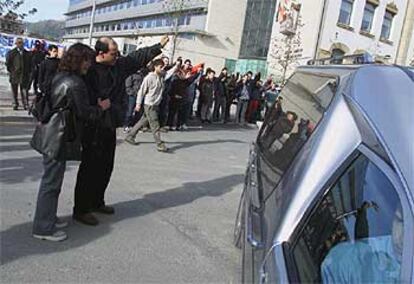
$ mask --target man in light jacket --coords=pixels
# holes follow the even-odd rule
[[[168,150],[161,138],[160,134],[159,113],[159,106],[161,102],[164,85],[164,63],[162,59],[158,59],[153,62],[154,71],[150,73],[145,77],[137,96],[137,102],[135,110],[138,112],[142,109],[142,101],[144,105],[144,114],[140,120],[134,126],[124,140],[133,145],[137,145],[135,138],[140,128],[149,123],[152,132],[157,146],[157,150],[161,152],[167,152]]]

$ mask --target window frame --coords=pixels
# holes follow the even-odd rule
[[[339,8],[339,13],[337,23],[340,24],[344,25],[349,26],[351,25],[352,17],[354,11],[354,7],[355,1],[353,0],[341,0],[341,4]],[[351,4],[351,8],[349,12],[349,15],[348,22],[346,23],[340,21],[341,17],[342,6],[344,2],[350,3]]]
[[[369,33],[372,31],[374,21],[376,12],[376,10],[378,6],[373,3],[374,2],[366,1],[364,8],[363,15],[362,17],[360,30],[364,32]],[[372,12],[372,17],[370,22],[369,27],[368,29],[363,29],[364,18],[366,14],[367,10],[368,12]],[[373,7],[373,11],[368,11],[367,8],[368,5],[370,5]]]
[[[394,187],[397,195],[400,200],[403,212],[404,226],[404,246],[401,264],[401,280],[410,279],[411,273],[414,273],[411,269],[414,265],[413,261],[414,241],[410,238],[414,233],[414,222],[413,209],[410,207],[407,195],[397,173],[379,156],[362,143],[361,143],[335,171],[335,173],[327,180],[313,200],[310,203],[305,213],[290,236],[285,251],[286,266],[288,273],[288,278],[292,281],[299,281],[300,279],[298,272],[297,265],[294,259],[294,255],[293,250],[297,244],[303,231],[309,221],[321,204],[323,200],[337,182],[342,178],[349,168],[353,166],[355,162],[362,154],[383,173]]]
[[[382,21],[380,36],[380,39],[385,40],[389,40],[391,37],[394,24],[394,19],[396,15],[395,13],[387,9],[386,8]],[[389,31],[388,29],[388,34],[385,38],[385,36],[383,36],[384,24],[387,19],[387,13],[388,13],[392,16],[390,22]]]

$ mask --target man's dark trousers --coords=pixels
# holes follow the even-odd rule
[[[75,201],[74,214],[84,214],[90,212],[99,207],[105,205],[104,198],[105,191],[108,186],[113,169],[116,144],[116,129],[93,127],[89,127],[85,129],[83,141],[82,161],[79,168],[75,190]]]

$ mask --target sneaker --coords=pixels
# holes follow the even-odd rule
[[[174,127],[170,126],[169,129],[169,131],[174,131],[175,130]]]
[[[181,127],[182,130],[188,130],[188,126],[185,124],[184,123]]]
[[[160,132],[164,133],[168,133],[168,128],[162,127],[160,128]]]
[[[166,147],[164,143],[157,145],[157,151],[162,152],[168,152],[168,148]]]
[[[127,136],[124,141],[132,145],[138,145],[139,143],[135,141],[135,139],[129,136]]]
[[[57,231],[50,235],[45,235],[33,234],[33,237],[42,240],[46,240],[55,242],[59,242],[64,240],[67,239],[67,234],[63,231]]]
[[[86,225],[95,226],[99,224],[99,222],[97,218],[91,213],[86,213],[84,214],[75,214],[73,215],[73,219],[77,221]]]
[[[123,133],[126,134],[130,132],[130,127],[126,127],[123,129]]]
[[[115,213],[115,211],[113,207],[105,205],[103,205],[99,207],[94,209],[93,211],[99,213],[111,215]]]
[[[55,228],[60,229],[62,229],[68,227],[69,223],[58,218],[55,224]]]
[[[13,110],[18,110],[18,106],[16,104],[14,107],[13,105]]]

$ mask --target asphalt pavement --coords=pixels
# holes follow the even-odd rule
[[[69,239],[58,244],[31,238],[31,228],[39,182],[42,175],[42,158],[28,145],[33,129],[33,121],[23,112],[17,113],[6,110],[0,116],[0,190],[1,223],[0,228],[1,256],[0,283],[87,283],[240,283],[241,254],[232,244],[232,230],[243,181],[250,143],[257,134],[257,127],[240,128],[234,125],[193,125],[188,131],[166,133],[163,138],[171,149],[171,153],[157,153],[151,133],[140,133],[137,138],[142,143],[136,147],[122,142],[123,133],[119,134],[114,173],[106,195],[107,203],[115,206],[116,214],[112,216],[97,215],[101,223],[96,227],[89,227],[72,221],[73,192],[78,163],[74,162],[68,163],[59,204],[58,215],[71,223],[67,231]]]

